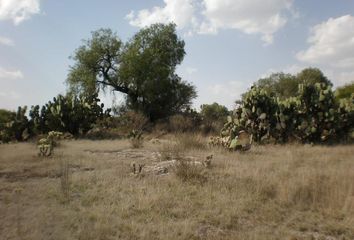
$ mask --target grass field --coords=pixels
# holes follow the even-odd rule
[[[54,156],[48,158],[38,157],[35,143],[25,143],[0,145],[0,239],[66,240],[71,239],[233,239],[354,239],[354,146],[341,146],[329,147],[296,145],[276,146],[255,146],[247,153],[231,153],[216,149],[206,148],[203,141],[194,136],[186,136],[179,139],[175,145],[171,140],[145,141],[142,148],[133,149],[128,141],[123,140],[105,141],[90,141],[86,140],[64,141],[55,151]],[[131,163],[151,165],[155,162],[177,157],[181,159],[188,157],[201,161],[212,153],[213,157],[210,168],[186,165],[187,170],[162,175],[148,174],[135,175],[131,173]]]

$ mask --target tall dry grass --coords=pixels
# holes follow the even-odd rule
[[[21,234],[29,239],[203,239],[354,239],[354,146],[342,146],[330,147],[290,145],[286,146],[255,146],[247,153],[233,153],[201,147],[189,147],[200,145],[193,143],[186,144],[190,139],[184,140],[179,145],[173,137],[170,142],[175,144],[164,149],[179,152],[183,157],[192,156],[199,161],[213,153],[212,166],[203,173],[204,181],[183,180],[183,176],[193,176],[193,172],[179,176],[178,172],[163,176],[147,175],[138,178],[130,175],[130,164],[136,161],[151,164],[158,159],[152,158],[162,147],[147,142],[143,149],[131,149],[128,141],[74,141],[68,144],[64,141],[59,150],[63,152],[62,158],[70,163],[70,201],[66,204],[62,204],[62,191],[57,188],[61,181],[55,158],[45,159],[38,159],[32,145],[26,144],[0,145],[0,239],[18,239],[16,223],[17,206],[21,206]],[[23,189],[17,200],[13,202],[13,189],[19,186]],[[180,146],[189,146],[186,150]]]

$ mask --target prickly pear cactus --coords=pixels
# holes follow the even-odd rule
[[[313,85],[299,85],[299,98],[301,102],[300,108],[298,112],[299,123],[298,123],[296,131],[296,135],[300,137],[302,141],[309,142],[323,142],[327,141],[336,137],[336,125],[339,121],[337,111],[334,94],[330,86],[323,83],[317,83]]]
[[[233,116],[229,116],[227,121],[221,131],[221,132],[220,136],[216,137],[211,137],[209,140],[208,144],[211,146],[220,146],[230,150],[241,150],[245,151],[250,149],[252,142],[252,135],[250,135],[245,131],[240,129],[242,128],[237,124],[239,123],[237,119],[232,117]]]
[[[250,134],[252,140],[258,143],[285,143],[291,140],[306,143],[321,143],[346,142],[354,140],[354,96],[350,99],[342,99],[339,103],[336,100],[330,84],[322,83],[312,84],[299,84],[299,91],[297,96],[281,100],[259,87],[252,87],[243,97],[241,105],[234,111],[234,115],[229,117],[227,122],[221,132],[220,137],[215,137],[210,139],[210,144],[222,146],[229,148],[237,148],[240,141],[239,137],[240,131],[244,131]]]

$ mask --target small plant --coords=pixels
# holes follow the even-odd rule
[[[206,182],[207,178],[205,174],[205,169],[202,165],[196,164],[187,160],[183,159],[180,160],[179,159],[175,169],[176,176],[184,182],[198,183],[202,184]]]
[[[67,160],[61,160],[60,163],[60,186],[61,192],[63,196],[63,202],[66,203],[70,201],[70,186],[69,169],[69,165]]]
[[[47,157],[51,155],[53,150],[53,146],[50,141],[46,138],[43,138],[38,141],[38,147],[39,151],[38,155],[40,156]]]
[[[45,138],[40,139],[38,142],[39,153],[37,154],[40,156],[48,157],[48,156],[52,155],[54,147],[57,146],[58,146],[58,140],[60,140],[63,135],[63,133],[54,131],[50,131],[52,132],[49,132],[47,137]]]
[[[179,159],[183,156],[184,152],[184,150],[181,146],[176,143],[169,143],[171,142],[162,144],[159,150],[160,157],[160,161],[169,161],[175,159]]]
[[[128,137],[129,137],[131,142],[131,146],[134,148],[141,148],[143,145],[143,140],[142,131],[138,130],[132,130],[129,135]]]

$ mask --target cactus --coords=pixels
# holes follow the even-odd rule
[[[229,116],[220,134],[220,137],[214,137],[210,139],[210,144],[222,146],[233,149],[239,148],[240,141],[238,137],[241,130],[249,133],[253,140],[258,143],[284,143],[294,139],[304,142],[313,143],[325,143],[354,140],[354,98],[350,99],[344,99],[337,103],[333,92],[330,85],[323,83],[311,84],[300,84],[298,96],[280,100],[259,87],[252,87],[249,92],[243,95],[243,100],[240,106],[234,111],[233,116]]]
[[[227,121],[222,129],[219,137],[211,137],[209,140],[208,145],[211,146],[220,146],[232,151],[237,150],[249,150],[252,143],[252,135],[249,135],[246,131],[242,130],[240,126],[238,125],[239,123],[238,119],[231,116],[228,116]]]
[[[56,147],[58,145],[58,141],[62,138],[63,134],[62,132],[52,131],[50,131],[47,135],[47,137],[45,138],[41,138],[38,142],[38,147],[39,151],[38,155],[46,157],[51,155],[53,153],[54,147]]]

